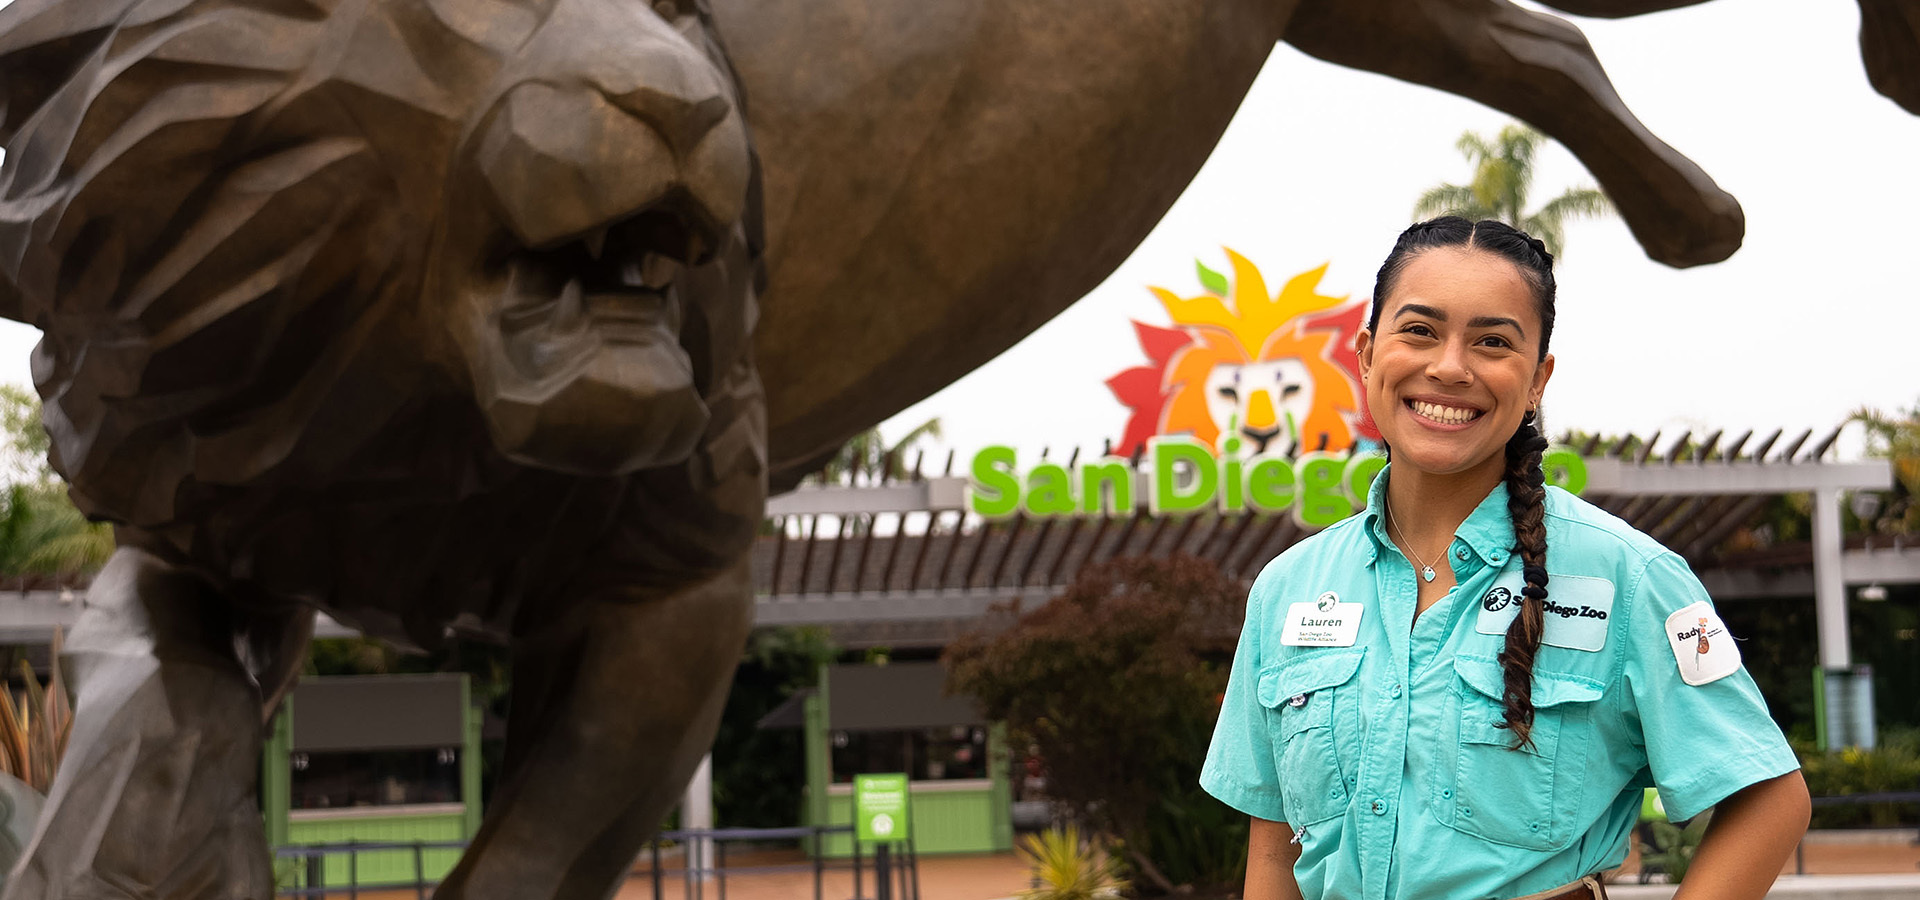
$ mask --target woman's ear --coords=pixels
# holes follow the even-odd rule
[[[1361,330],[1355,338],[1355,349],[1358,360],[1360,377],[1364,383],[1372,367],[1371,357],[1372,343],[1372,333],[1368,330]]]
[[[1555,358],[1550,352],[1541,361],[1534,376],[1531,393],[1533,405],[1538,406],[1541,401],[1546,387],[1555,368]]]

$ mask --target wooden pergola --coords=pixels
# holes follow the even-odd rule
[[[1266,562],[1310,533],[1287,514],[1199,514],[1154,516],[1145,509],[1071,517],[984,519],[964,509],[964,479],[954,475],[951,455],[936,476],[921,473],[921,462],[906,479],[867,483],[807,484],[770,502],[767,533],[755,545],[753,559],[759,624],[828,624],[846,644],[938,645],[979,621],[995,605],[1017,600],[1028,607],[1049,601],[1086,568],[1120,556],[1163,557],[1181,553],[1212,561],[1230,577],[1248,583]],[[1844,625],[1845,589],[1850,584],[1920,582],[1920,547],[1890,540],[1879,547],[1842,545],[1839,507],[1845,492],[1887,490],[1893,482],[1888,461],[1833,462],[1825,459],[1839,434],[1838,428],[1816,440],[1813,433],[1724,436],[1624,438],[1604,448],[1597,437],[1573,446],[1588,460],[1589,483],[1584,496],[1682,554],[1718,599],[1814,594],[1820,609],[1822,664],[1837,669],[1851,664]],[[1759,553],[1726,551],[1728,540],[1759,523],[1771,498],[1798,492],[1814,496],[1814,540],[1809,544],[1775,546]]]

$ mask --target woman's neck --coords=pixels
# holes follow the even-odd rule
[[[1504,460],[1499,467],[1482,466],[1466,472],[1438,475],[1411,468],[1393,467],[1387,471],[1386,501],[1393,523],[1404,540],[1419,548],[1444,547],[1449,544],[1461,524],[1483,501],[1504,476]]]

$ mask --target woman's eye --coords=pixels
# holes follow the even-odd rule
[[[1481,338],[1480,343],[1483,346],[1511,349],[1513,345],[1507,338],[1497,335],[1488,335]]]
[[[1420,323],[1410,323],[1401,329],[1402,333],[1424,337],[1430,337],[1434,336],[1434,332],[1427,325]]]

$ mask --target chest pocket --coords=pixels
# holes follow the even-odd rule
[[[1260,672],[1256,696],[1266,711],[1287,818],[1297,828],[1329,819],[1344,812],[1349,800],[1350,778],[1358,764],[1358,755],[1342,753],[1342,748],[1357,748],[1359,741],[1358,703],[1351,685],[1366,648],[1308,651]]]
[[[1569,846],[1576,836],[1594,704],[1604,695],[1603,685],[1590,678],[1534,670],[1532,700],[1535,710],[1530,746],[1514,748],[1514,732],[1504,727],[1504,678],[1497,659],[1463,655],[1455,659],[1456,683],[1453,698],[1457,710],[1458,740],[1437,757],[1452,770],[1437,773],[1434,782],[1440,793],[1432,805],[1441,821],[1455,830],[1501,844],[1535,850],[1558,850]]]

